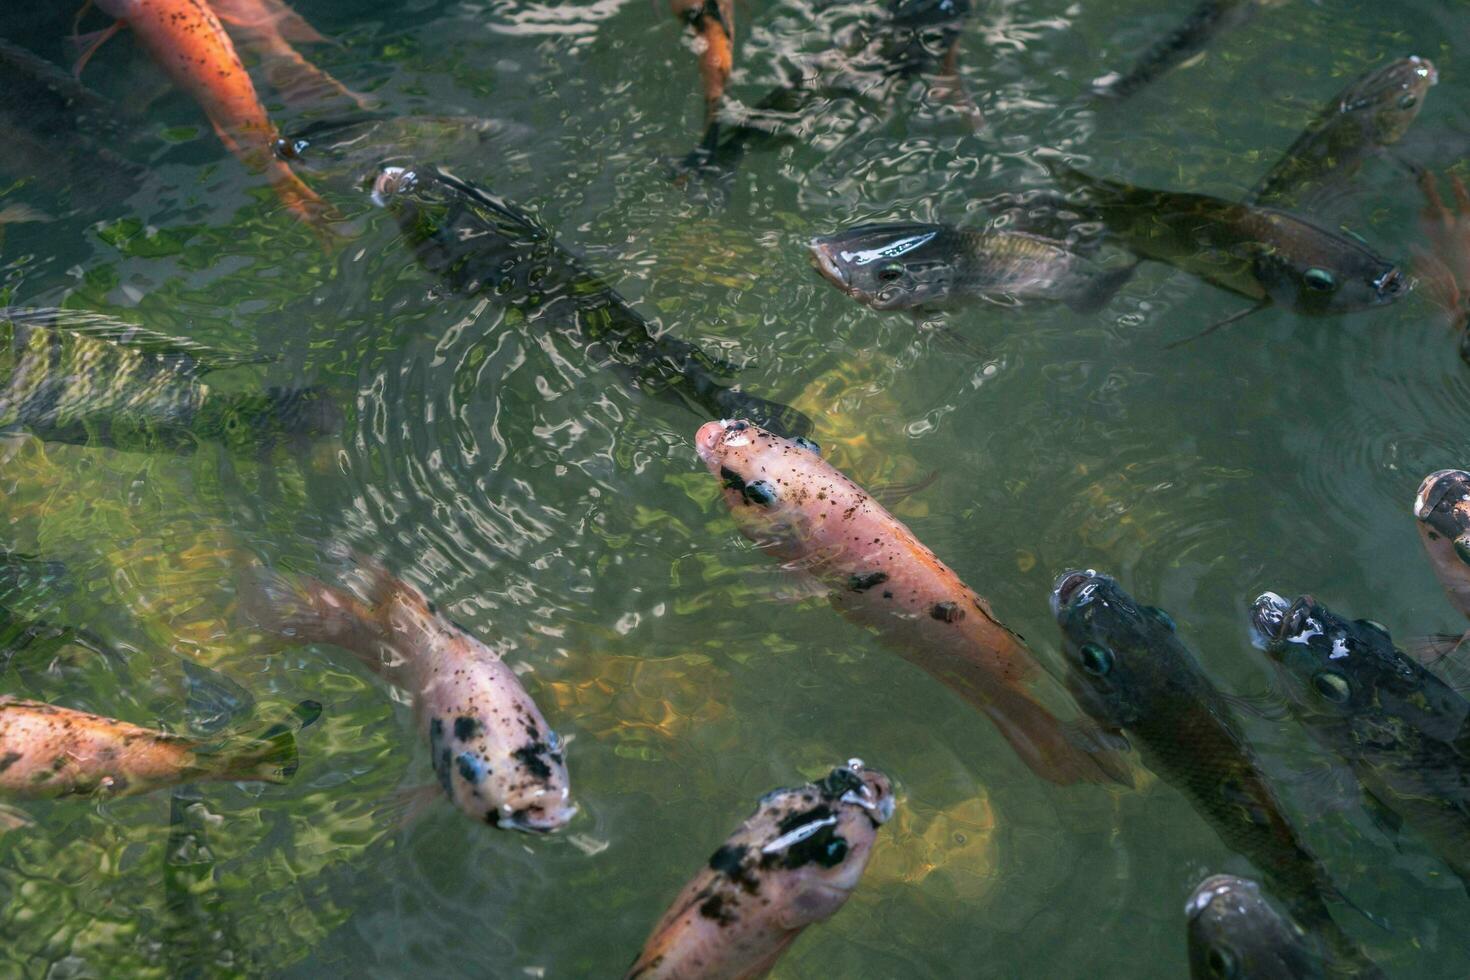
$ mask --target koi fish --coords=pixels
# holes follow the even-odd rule
[[[292,726],[279,723],[258,736],[209,741],[148,729],[115,719],[35,701],[5,696],[0,697],[0,795],[26,799],[97,795],[114,798],[135,795],[176,784],[199,781],[258,781],[284,784],[295,772],[299,761]],[[321,705],[307,700],[295,708],[295,727],[307,725],[320,714]]]
[[[701,426],[694,439],[698,456],[723,485],[723,496],[742,532],[770,555],[826,586],[832,605],[849,620],[877,632],[885,644],[960,695],[988,717],[1020,757],[1038,775],[1057,784],[1111,781],[1129,783],[1127,766],[1084,731],[1059,721],[1032,693],[1027,682],[1044,672],[1021,638],[997,619],[986,600],[973,591],[907,528],[855,483],[822,459],[808,439],[788,440],[744,421],[716,421]]]
[[[260,568],[242,590],[242,605],[249,619],[294,645],[332,644],[349,651],[386,680],[411,692],[417,725],[428,741],[433,767],[444,792],[464,814],[492,826],[541,833],[561,830],[575,814],[561,742],[515,674],[496,652],[442,615],[420,591],[378,567],[368,567],[366,599],[309,577],[294,581]]]
[[[675,17],[688,24],[694,33],[706,110],[706,125],[713,123],[717,109],[733,66],[733,47],[735,21],[733,0],[673,0],[672,9]]]
[[[324,43],[328,40],[281,0],[207,0],[216,15],[244,45],[261,57],[269,84],[291,104],[316,104],[334,96],[349,99],[362,108],[370,108],[371,101],[348,88],[330,74],[304,58],[291,43]]]
[[[217,16],[203,0],[96,0],[98,7],[118,20],[78,61],[78,71],[92,52],[122,25],[130,26],[147,52],[177,86],[189,93],[205,112],[222,143],[252,171],[265,173],[280,199],[294,214],[320,231],[328,218],[328,206],[271,152],[277,134],[234,47]]]
[[[625,980],[748,980],[765,976],[805,927],[835,915],[856,887],[866,867],[880,826],[892,816],[895,804],[891,783],[885,775],[854,758],[816,783],[772,792],[761,799],[757,809],[720,847],[667,910],[626,975]]]

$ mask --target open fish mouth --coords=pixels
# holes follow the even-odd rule
[[[536,814],[523,810],[501,816],[497,822],[497,826],[502,829],[510,829],[540,835],[546,835],[562,830],[580,810],[576,804],[567,803],[558,807]]]
[[[1252,641],[1259,648],[1265,650],[1279,641],[1293,604],[1277,593],[1266,591],[1256,598],[1252,606],[1251,619]]]
[[[1096,580],[1098,574],[1093,570],[1069,570],[1062,573],[1056,581],[1051,596],[1051,606],[1053,614],[1059,616],[1084,589],[1088,585]]]
[[[1413,511],[1416,520],[1433,525],[1440,522],[1431,520],[1444,502],[1453,494],[1458,493],[1458,499],[1470,498],[1470,474],[1463,470],[1447,469],[1430,474],[1421,484],[1415,499]],[[1460,529],[1456,529],[1444,533],[1458,534]]]
[[[851,296],[855,293],[843,265],[837,260],[833,244],[821,238],[814,238],[808,244],[811,260],[821,275],[835,286]]]
[[[412,186],[417,177],[414,171],[402,167],[391,166],[383,168],[375,179],[370,198],[377,207],[387,207],[388,198]]]

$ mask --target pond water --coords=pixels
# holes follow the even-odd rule
[[[433,163],[528,208],[663,328],[730,361],[746,389],[805,411],[830,461],[870,488],[938,476],[894,511],[1055,668],[1060,646],[1047,595],[1063,568],[1095,566],[1168,611],[1220,688],[1270,706],[1274,674],[1245,634],[1248,604],[1260,591],[1308,592],[1405,637],[1460,628],[1420,550],[1409,507],[1425,473],[1470,462],[1470,376],[1442,316],[1419,293],[1385,309],[1334,319],[1269,309],[1184,347],[1164,347],[1249,304],[1166,265],[1147,263],[1101,312],[983,304],[945,314],[942,330],[855,304],[813,273],[804,243],[860,219],[983,223],[985,197],[1048,185],[1034,151],[1060,148],[1100,176],[1241,198],[1329,98],[1360,73],[1407,53],[1434,59],[1442,78],[1396,155],[1442,172],[1458,165],[1470,139],[1470,81],[1456,68],[1470,38],[1464,7],[1432,1],[1286,3],[1217,38],[1206,53],[1119,106],[1078,106],[1089,80],[1129,64],[1193,5],[1142,0],[993,2],[980,6],[961,37],[959,71],[990,125],[977,137],[951,105],[915,81],[864,103],[836,99],[808,112],[803,141],[747,154],[723,204],[675,187],[668,166],[696,143],[703,118],[695,60],[669,11],[640,2],[299,0],[294,8],[335,43],[302,46],[319,67],[378,101],[384,120],[351,152],[300,172],[350,223],[351,241],[328,252],[224,148],[187,94],[172,88],[127,31],[102,46],[82,79],[117,108],[97,138],[136,169],[64,158],[3,190],[52,220],[0,225],[0,298],[11,305],[87,308],[224,348],[281,355],[218,378],[220,386],[324,386],[346,416],[340,438],[260,453],[143,454],[6,437],[2,547],[54,562],[9,599],[20,613],[105,638],[116,659],[61,642],[15,653],[0,688],[146,724],[185,725],[184,661],[206,665],[239,687],[231,725],[267,724],[306,697],[325,705],[288,785],[215,784],[103,803],[24,803],[0,839],[0,975],[617,976],[670,900],[762,794],[857,756],[893,775],[902,795],[861,886],[834,920],[806,931],[776,968],[777,977],[1174,977],[1186,974],[1182,903],[1207,873],[1253,873],[1168,785],[1053,787],[1034,778],[980,714],[784,575],[739,534],[691,441],[704,416],[637,393],[566,340],[445,289],[420,264],[361,180],[381,163]],[[239,622],[230,556],[330,577],[329,545],[344,545],[391,568],[507,657],[562,736],[582,811],[563,835],[539,839],[473,824],[445,802],[405,802],[435,777],[406,699],[334,647],[277,650]],[[1388,922],[1339,917],[1392,977],[1470,975],[1466,890],[1419,842],[1384,836],[1297,727],[1266,709],[1240,717],[1308,842],[1349,898]],[[733,95],[751,104],[863,9],[783,0],[740,6]],[[1401,261],[1417,241],[1420,194],[1405,166],[1373,159],[1327,215]],[[30,7],[0,13],[0,37],[67,65],[71,13]],[[272,118],[287,134],[343,114],[343,104],[288,105],[260,86]]]

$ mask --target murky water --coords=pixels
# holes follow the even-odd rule
[[[808,142],[748,155],[722,209],[685,194],[666,178],[700,128],[695,64],[673,19],[641,2],[299,2],[295,8],[337,44],[311,46],[312,58],[391,116],[342,159],[321,159],[305,178],[355,223],[352,243],[328,256],[223,149],[189,98],[169,86],[126,33],[102,48],[83,78],[120,108],[106,145],[140,167],[0,184],[54,221],[0,226],[4,301],[89,308],[220,346],[282,354],[219,384],[326,385],[348,416],[340,441],[261,454],[142,455],[10,439],[3,445],[4,547],[61,564],[11,594],[21,612],[103,636],[120,657],[43,643],[12,656],[2,689],[144,722],[185,725],[184,660],[207,664],[248,692],[229,719],[237,728],[267,723],[307,696],[327,706],[289,786],[215,785],[104,804],[26,804],[32,824],[0,834],[0,975],[100,976],[217,973],[546,976],[617,976],[682,883],[763,793],[857,755],[897,777],[904,799],[849,907],[797,941],[776,976],[1176,977],[1185,972],[1182,901],[1207,872],[1251,873],[1169,787],[1053,789],[1029,774],[981,716],[787,580],[737,533],[690,443],[701,417],[636,394],[565,341],[437,287],[360,181],[380,161],[431,161],[532,209],[666,329],[735,363],[748,389],[801,407],[833,462],[868,486],[940,476],[896,512],[1051,663],[1058,646],[1046,594],[1061,568],[1094,565],[1170,611],[1222,688],[1259,699],[1272,677],[1245,637],[1245,608],[1259,590],[1311,591],[1404,637],[1458,627],[1418,546],[1408,508],[1424,473],[1470,462],[1470,378],[1442,321],[1421,297],[1341,320],[1267,311],[1187,347],[1162,349],[1246,302],[1152,263],[1100,314],[977,306],[945,317],[967,353],[906,317],[863,309],[814,276],[802,244],[859,218],[982,222],[979,198],[1046,183],[1029,154],[1043,145],[1090,157],[1089,169],[1151,185],[1241,196],[1347,80],[1394,56],[1430,56],[1443,76],[1398,155],[1443,171],[1468,147],[1470,15],[1458,3],[1295,2],[1266,12],[1120,109],[1078,110],[1071,102],[1090,79],[1126,64],[1192,4],[1011,2],[981,8],[963,36],[961,72],[993,128],[982,140],[920,84],[899,84],[872,104],[830,103],[807,118]],[[583,811],[564,837],[537,840],[472,824],[441,800],[417,809],[402,798],[435,778],[403,700],[338,650],[269,651],[235,616],[231,555],[324,575],[323,542],[341,542],[392,567],[509,658],[562,734]],[[1313,847],[1348,896],[1389,921],[1342,920],[1394,977],[1470,974],[1464,888],[1418,842],[1393,842],[1372,825],[1291,722],[1243,717]],[[733,95],[752,102],[856,14],[787,0],[742,7]],[[1407,258],[1420,199],[1403,166],[1373,161],[1329,214],[1394,258]],[[31,8],[0,13],[0,35],[62,63],[71,13]],[[268,105],[287,132],[343,111]]]

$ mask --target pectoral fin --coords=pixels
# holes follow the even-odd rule
[[[1170,350],[1191,342],[1212,333],[1221,328],[1244,319],[1253,314],[1269,307],[1271,303],[1270,299],[1265,299],[1253,306],[1222,319],[1199,333],[1165,345],[1164,350]]]

